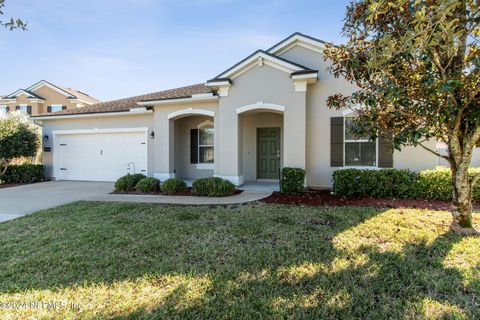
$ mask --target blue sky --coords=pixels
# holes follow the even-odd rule
[[[25,32],[0,30],[0,46],[3,75],[0,79],[0,94],[7,94],[19,88],[24,88],[42,79],[86,92],[104,101],[157,91],[202,82],[225,70],[257,49],[266,49],[294,32],[299,31],[324,40],[336,43],[344,42],[340,34],[347,1],[337,0],[305,1],[301,0],[90,0],[6,0],[5,17],[20,17],[28,21],[29,30]]]

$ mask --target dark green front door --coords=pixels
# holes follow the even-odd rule
[[[257,128],[257,179],[279,179],[280,153],[280,128]]]

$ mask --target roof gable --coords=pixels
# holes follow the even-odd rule
[[[277,56],[271,54],[263,50],[258,50],[252,54],[233,66],[209,81],[216,81],[219,79],[233,79],[237,77],[257,65],[261,66],[265,64],[290,74],[295,72],[311,70],[309,68]]]
[[[27,98],[32,99],[38,99],[43,100],[45,99],[35,94],[34,93],[24,89],[20,89],[2,98],[3,99],[14,99],[17,97],[21,95],[25,95]]]
[[[37,90],[42,87],[46,86],[54,90],[70,99],[74,99],[78,98],[76,96],[71,94],[65,90],[47,81],[43,80],[42,80],[26,89],[28,91],[33,91]]]
[[[316,52],[322,52],[327,42],[301,33],[297,32],[276,44],[267,50],[270,54],[277,55],[281,54],[296,46],[301,46]]]

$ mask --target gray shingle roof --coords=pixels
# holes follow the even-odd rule
[[[102,113],[106,113],[128,111],[133,108],[138,108],[137,103],[143,101],[162,100],[171,99],[188,98],[193,96],[191,95],[199,94],[212,93],[213,91],[211,88],[207,87],[203,84],[196,84],[190,86],[182,87],[143,95],[105,102],[95,104],[78,108],[73,108],[51,113],[36,115],[39,116],[55,116],[68,115],[81,114]]]

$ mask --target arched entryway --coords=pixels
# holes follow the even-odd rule
[[[186,180],[191,180],[203,177],[214,176],[215,156],[215,134],[214,117],[215,113],[213,111],[197,109],[186,109],[173,112],[168,115],[170,121],[170,125],[173,126],[173,156],[174,172],[176,177]]]
[[[237,109],[238,118],[240,130],[239,143],[240,153],[240,164],[245,181],[277,181],[279,178],[280,170],[283,165],[283,129],[284,118],[283,114],[285,110],[284,106],[268,103],[258,102],[258,103],[241,107]]]

